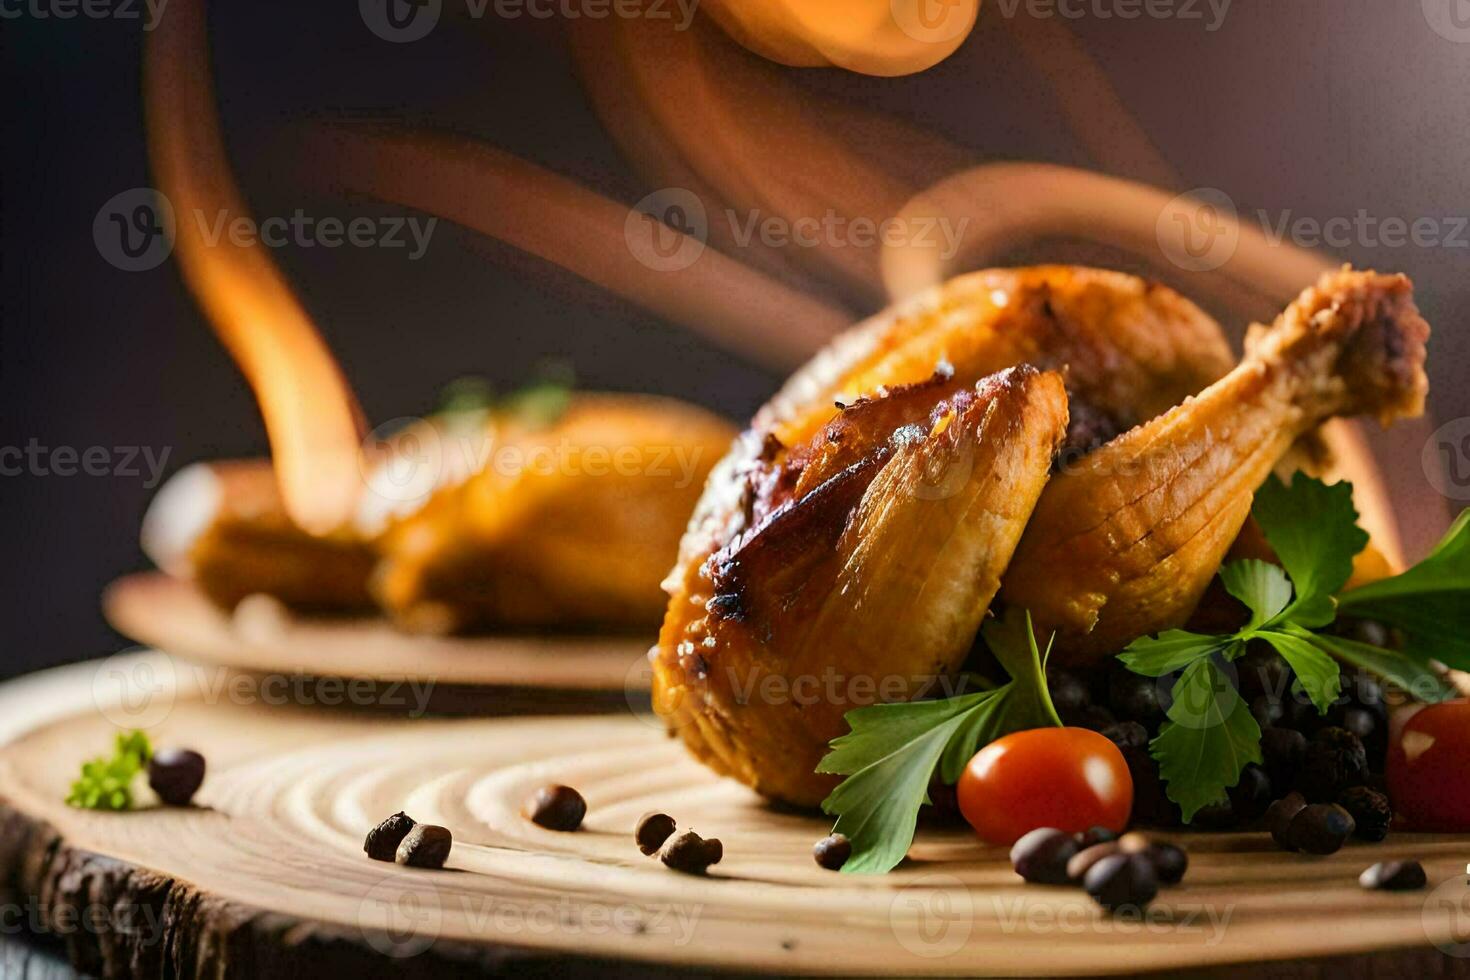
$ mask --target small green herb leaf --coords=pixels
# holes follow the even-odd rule
[[[1281,567],[1257,559],[1247,559],[1229,563],[1220,569],[1219,575],[1227,591],[1251,610],[1251,618],[1245,630],[1255,630],[1268,623],[1284,610],[1291,601],[1293,589],[1292,582]]]
[[[1182,630],[1171,630],[1154,637],[1141,637],[1132,642],[1118,658],[1133,672],[1144,676],[1159,677],[1181,670],[1201,658],[1222,650],[1230,641],[1230,637],[1205,635]]]
[[[1427,703],[1435,703],[1460,696],[1459,692],[1436,670],[1423,660],[1409,653],[1386,649],[1340,637],[1321,634],[1310,634],[1308,638],[1313,644],[1343,661],[1390,681],[1416,700]]]
[[[83,763],[80,776],[71,786],[66,802],[73,807],[103,810],[126,810],[131,808],[133,800],[131,786],[134,779],[146,766],[151,755],[151,747],[146,735],[141,730],[126,734],[119,733],[116,737],[113,755],[109,757],[98,757]]]
[[[1199,660],[1187,667],[1173,689],[1173,701],[1167,714],[1169,719],[1150,744],[1151,753],[1159,763],[1169,798],[1180,806],[1185,822],[1189,822],[1200,808],[1225,798],[1227,790],[1236,784],[1247,762],[1261,763],[1260,728],[1224,672],[1212,657]]]
[[[937,768],[943,781],[953,783],[978,748],[1013,731],[1061,725],[1046,689],[1042,655],[1036,644],[1029,614],[1012,611],[1004,619],[987,625],[982,637],[1012,678],[1007,684],[991,690],[934,701],[887,704],[858,708],[844,716],[851,731],[835,740],[815,771],[846,776],[822,804],[824,812],[838,817],[833,832],[845,834],[853,843],[853,853],[842,869],[849,873],[884,873],[899,864],[911,845],[920,807],[928,802],[927,787]]]
[[[1343,614],[1375,620],[1400,629],[1407,635],[1409,652],[1421,659],[1434,659],[1461,670],[1470,669],[1470,509],[1463,512],[1429,556],[1404,573],[1346,592],[1339,597],[1339,608]]]
[[[1330,486],[1303,474],[1296,474],[1289,486],[1273,475],[1255,494],[1252,514],[1290,578],[1300,603],[1312,602],[1318,597],[1330,597],[1343,587],[1351,576],[1354,557],[1367,546],[1370,537],[1357,525],[1358,515],[1353,503],[1351,483],[1341,482]]]
[[[1266,630],[1258,633],[1258,637],[1269,643],[1287,662],[1295,673],[1300,688],[1305,691],[1321,715],[1325,715],[1341,693],[1339,668],[1335,660],[1302,635],[1274,630]]]

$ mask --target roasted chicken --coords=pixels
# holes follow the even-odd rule
[[[1422,414],[1427,388],[1424,366],[1429,328],[1414,305],[1411,282],[1405,277],[1343,270],[1311,287],[1269,327],[1254,325],[1246,338],[1246,357],[1227,377],[1157,418],[1117,438],[1055,476],[1046,489],[1005,578],[1002,601],[1029,609],[1042,635],[1055,631],[1057,655],[1067,662],[1086,661],[1112,655],[1137,636],[1185,624],[1249,515],[1254,492],[1296,439],[1333,416],[1370,415],[1384,424]]]
[[[960,668],[1002,577],[1001,599],[1028,608],[1076,659],[1114,652],[1143,632],[1184,623],[1243,525],[1256,487],[1298,440],[1329,416],[1368,413],[1387,421],[1420,411],[1424,395],[1423,350],[1427,328],[1415,312],[1407,279],[1344,271],[1309,291],[1271,328],[1255,328],[1237,368],[1216,323],[1169,289],[1123,275],[1086,269],[1045,267],[969,274],[840,338],[786,384],[712,475],[665,586],[671,598],[654,660],[655,705],[699,759],[769,796],[802,805],[819,803],[833,782],[812,772],[831,739],[845,732],[842,715],[863,702],[909,699]]]
[[[709,469],[727,451],[734,432],[709,412],[672,400],[643,396],[579,394],[554,419],[501,410],[439,414],[393,435],[364,466],[365,491],[355,524],[326,537],[309,536],[287,517],[268,461],[201,464],[180,472],[157,495],[144,522],[144,548],[165,571],[194,580],[218,605],[232,609],[244,596],[261,592],[305,612],[355,612],[379,606],[406,629],[440,632],[495,627],[648,627],[657,624],[664,605],[658,586]]]
[[[965,657],[1058,448],[1079,454],[1205,387],[1229,370],[1232,357],[1216,323],[1173,291],[1121,274],[1085,269],[1048,267],[980,272],[952,281],[941,292],[865,324],[841,338],[786,384],[712,476],[666,587],[672,596],[655,659],[655,704],[702,760],[774,797],[800,804],[817,803],[833,782],[811,772],[830,739],[843,732],[842,714],[861,703],[905,698],[955,671]]]

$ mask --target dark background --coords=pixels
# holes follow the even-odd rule
[[[0,446],[145,446],[168,455],[168,471],[199,458],[261,454],[266,445],[249,392],[197,311],[172,264],[138,274],[107,265],[92,242],[92,222],[101,204],[119,191],[150,184],[139,105],[141,24],[117,19],[41,19],[25,14],[2,22],[4,110],[0,183],[4,283],[0,291]],[[1412,220],[1470,215],[1470,44],[1453,43],[1431,30],[1417,0],[1297,0],[1288,4],[1237,0],[1218,33],[1180,20],[1068,22],[1186,184],[1226,189],[1241,206],[1324,218],[1370,212]],[[383,110],[462,129],[631,203],[649,191],[622,161],[587,105],[553,23],[485,21],[447,24],[414,45],[388,45],[366,30],[354,3],[222,0],[211,5],[211,34],[223,124],[240,181],[257,214],[354,214],[359,208],[300,189],[294,180],[288,124],[319,114]],[[583,285],[441,221],[422,261],[374,249],[284,249],[276,255],[333,346],[374,421],[423,412],[443,381],[474,372],[510,388],[548,354],[567,359],[587,387],[663,392],[700,402],[742,420],[768,396],[778,377]],[[126,645],[98,614],[98,591],[116,575],[145,566],[135,535],[151,490],[140,476],[0,476],[0,549],[5,569],[0,601],[0,675],[105,654]],[[800,84],[900,114],[973,150],[975,158],[1037,159],[1098,167],[1070,138],[1054,101],[987,8],[974,35],[951,60],[919,76],[884,81],[831,71],[795,72]],[[1411,273],[1436,333],[1431,361],[1434,412],[1442,420],[1470,415],[1464,310],[1470,309],[1470,249],[1351,249],[1343,258]]]

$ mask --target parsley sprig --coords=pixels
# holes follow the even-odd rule
[[[1131,671],[1145,676],[1162,677],[1178,673],[1165,723],[1150,746],[1169,794],[1188,823],[1200,808],[1224,799],[1248,762],[1261,763],[1260,729],[1229,677],[1227,664],[1242,655],[1250,641],[1267,642],[1296,673],[1296,686],[1324,716],[1341,694],[1337,658],[1383,677],[1425,701],[1441,700],[1454,694],[1429,660],[1470,663],[1467,614],[1470,597],[1470,535],[1464,515],[1428,559],[1401,575],[1338,595],[1351,577],[1354,558],[1368,544],[1368,535],[1358,526],[1349,483],[1330,485],[1298,474],[1289,486],[1273,476],[1257,493],[1252,512],[1281,565],[1250,559],[1228,563],[1218,572],[1225,589],[1249,609],[1249,621],[1235,633],[1208,635],[1178,629],[1134,641],[1119,657]],[[1410,641],[1405,651],[1391,650],[1323,633],[1343,613],[1378,620],[1405,631]]]
[[[936,767],[944,783],[955,784],[967,762],[981,746],[1014,731],[1062,725],[1048,693],[1044,672],[1046,656],[1037,647],[1029,613],[1013,612],[984,626],[981,637],[1012,679],[1001,687],[939,700],[874,705],[856,709],[844,715],[851,732],[834,740],[816,771],[847,776],[821,805],[826,813],[838,817],[833,831],[848,836],[854,848],[842,871],[852,873],[884,873],[905,857],[913,838],[920,806],[930,803],[927,790]]]
[[[133,804],[131,784],[136,776],[145,769],[151,756],[151,746],[146,735],[141,730],[128,733],[117,733],[112,757],[100,756],[83,763],[80,776],[72,784],[65,802],[74,807],[100,810],[121,811],[131,809]]]

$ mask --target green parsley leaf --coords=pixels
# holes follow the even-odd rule
[[[1306,692],[1321,715],[1326,715],[1341,693],[1339,667],[1334,659],[1309,640],[1310,634],[1265,629],[1256,635],[1270,644],[1286,661],[1295,673],[1300,689]]]
[[[1230,637],[1202,635],[1183,630],[1170,630],[1154,638],[1145,636],[1134,640],[1118,658],[1133,672],[1144,676],[1159,677],[1179,671],[1199,659],[1222,650],[1230,643]]]
[[[1261,763],[1260,728],[1233,685],[1212,657],[1199,659],[1186,668],[1173,689],[1173,701],[1159,735],[1150,744],[1151,754],[1159,762],[1160,774],[1167,785],[1169,798],[1180,806],[1186,824],[1202,807],[1226,798],[1226,791],[1237,783],[1246,763]]]
[[[1354,557],[1366,547],[1370,537],[1357,525],[1358,515],[1353,503],[1351,483],[1341,482],[1330,486],[1303,474],[1296,474],[1289,486],[1273,475],[1256,493],[1251,512],[1296,589],[1297,603],[1305,608],[1294,612],[1290,618],[1303,625],[1323,626],[1333,621],[1324,601],[1342,589],[1352,574]],[[1304,619],[1321,620],[1325,614],[1325,622],[1306,623]]]
[[[1408,651],[1420,660],[1433,659],[1462,670],[1470,670],[1470,509],[1463,512],[1428,557],[1405,572],[1352,590],[1339,596],[1339,609],[1343,614],[1376,620],[1405,632]]]
[[[128,734],[119,733],[116,737],[113,756],[99,757],[83,762],[79,778],[73,782],[66,800],[69,805],[81,808],[117,811],[131,809],[133,802],[131,786],[134,779],[146,766],[151,754],[151,747],[146,735],[139,730]]]
[[[1229,563],[1220,569],[1219,575],[1227,591],[1251,610],[1251,618],[1244,630],[1256,630],[1271,621],[1287,607],[1291,600],[1293,592],[1292,582],[1281,567],[1257,559],[1247,559]]]
[[[833,831],[848,836],[854,851],[842,869],[848,873],[884,873],[903,860],[912,842],[920,806],[929,803],[927,787],[937,767],[944,781],[952,783],[979,747],[1013,731],[1061,725],[1046,689],[1043,657],[1036,644],[1029,614],[1011,611],[1003,620],[988,624],[981,636],[1012,677],[1007,684],[991,690],[939,700],[875,705],[849,711],[844,717],[851,731],[831,741],[831,750],[818,765],[817,772],[846,776],[822,804],[824,812],[838,817]]]

